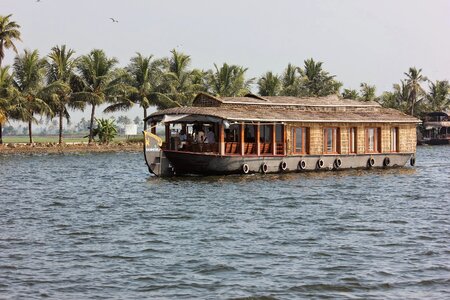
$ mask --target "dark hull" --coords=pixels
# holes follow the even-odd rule
[[[428,140],[420,140],[419,142],[420,144],[433,145],[446,145],[450,144],[450,139],[432,139]]]
[[[219,175],[244,173],[244,165],[248,166],[248,173],[273,173],[299,171],[309,171],[330,170],[360,168],[402,167],[415,155],[411,153],[376,154],[350,155],[337,155],[317,156],[313,155],[303,156],[223,156],[211,154],[182,152],[178,151],[164,151],[164,153],[170,163],[175,175],[195,174],[202,175]],[[340,165],[337,166],[336,160],[340,160]],[[305,161],[302,169],[301,167],[301,161]],[[386,164],[386,157],[388,157],[389,164]],[[266,165],[266,169],[262,166]]]

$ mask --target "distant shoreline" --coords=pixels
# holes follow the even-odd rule
[[[108,145],[80,143],[69,143],[60,145],[55,143],[33,143],[32,145],[20,143],[7,143],[0,146],[0,155],[11,154],[53,154],[76,153],[95,153],[118,152],[138,152],[143,151],[143,143],[112,143]]]

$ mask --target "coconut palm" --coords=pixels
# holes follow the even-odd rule
[[[137,103],[143,110],[143,118],[147,118],[147,111],[150,106],[164,107],[163,102],[173,103],[171,99],[161,92],[164,76],[164,60],[155,60],[152,55],[146,57],[137,52],[136,56],[132,57],[130,63],[126,69],[128,76],[124,76],[122,83],[124,84],[123,89],[128,91],[125,96],[116,98],[112,103],[114,103],[105,109],[105,112],[112,112],[120,110],[127,110]],[[146,123],[144,123],[144,129],[146,129]]]
[[[247,68],[235,65],[229,65],[225,62],[220,68],[214,63],[215,71],[209,71],[208,77],[208,81],[210,89],[209,93],[219,96],[225,97],[238,96],[242,96],[250,92],[250,85],[254,79],[245,80],[245,73]]]
[[[11,94],[10,96],[12,85],[12,77],[9,72],[9,66],[3,67],[5,68],[0,67],[0,144],[4,143],[3,142],[2,137],[2,125],[8,120],[8,116],[10,112],[11,108]]]
[[[300,75],[300,69],[290,63],[289,63],[287,67],[281,77],[281,83],[282,87],[280,93],[281,95],[286,96],[300,96],[300,88],[301,84]]]
[[[162,88],[167,97],[171,99],[171,101],[162,103],[165,107],[184,105],[191,106],[195,93],[202,89],[203,87],[193,84],[193,76],[195,76],[195,71],[188,70],[191,61],[190,56],[177,52],[175,49],[171,51],[172,55],[166,62],[168,70],[164,76],[164,82]]]
[[[360,86],[360,95],[359,100],[364,101],[374,101],[376,97],[376,88],[374,85],[370,85],[366,83],[361,83]]]
[[[46,63],[45,59],[41,59],[37,50],[31,51],[25,50],[23,55],[16,56],[13,66],[14,70],[13,76],[14,80],[13,82],[15,89],[11,100],[13,107],[11,114],[12,118],[22,121],[28,122],[29,142],[33,144],[32,131],[32,123],[37,121],[34,114],[44,114],[51,115],[53,110],[41,99],[38,96],[43,84]]]
[[[417,102],[421,101],[424,98],[422,97],[425,93],[422,87],[421,88],[421,83],[426,81],[427,79],[426,77],[421,74],[422,69],[416,69],[415,67],[411,67],[407,73],[403,73],[406,75],[406,83],[408,88],[410,92],[409,106],[411,115],[414,115],[414,110]]]
[[[399,84],[393,84],[393,92],[384,92],[378,100],[382,106],[399,110],[404,112],[408,112],[408,104],[410,97],[410,91],[406,83],[402,80]]]
[[[312,96],[316,97],[321,96],[325,96],[338,93],[340,88],[342,84],[334,79],[335,75],[329,75],[329,73],[322,69],[322,62],[316,62],[311,58],[304,61],[304,68],[299,70],[303,78],[303,82],[302,86],[303,92],[306,96]]]
[[[353,89],[344,89],[343,94],[342,92],[342,97],[345,99],[351,99],[355,100],[359,98],[359,95],[357,91]]]
[[[84,103],[71,101],[71,96],[72,90],[70,86],[70,81],[73,76],[76,65],[75,51],[66,47],[66,45],[53,47],[50,54],[48,56],[49,62],[47,65],[47,79],[48,85],[42,89],[39,95],[52,109],[54,113],[58,115],[59,119],[59,143],[63,143],[63,138],[62,134],[63,130],[63,118],[66,118],[69,122],[70,116],[68,110],[68,106],[75,108],[84,108]]]
[[[264,74],[264,75],[257,81],[259,94],[262,96],[278,96],[281,90],[281,81],[279,76],[270,71]]]
[[[10,20],[11,14],[6,16],[0,16],[0,68],[5,55],[5,49],[9,49],[12,48],[17,55],[18,52],[14,42],[16,41],[21,41],[20,25],[15,22]]]
[[[113,68],[118,63],[117,59],[107,57],[103,50],[94,49],[87,55],[81,56],[77,64],[77,68],[80,74],[79,77],[83,86],[83,90],[72,94],[72,100],[78,102],[84,102],[90,104],[92,108],[91,112],[89,134],[89,143],[92,143],[93,139],[93,133],[96,107],[106,101],[108,97],[108,90],[113,78]]]
[[[430,81],[429,88],[429,92],[426,96],[432,111],[436,111],[441,112],[450,109],[450,86],[448,81],[438,81],[438,80],[434,83]]]

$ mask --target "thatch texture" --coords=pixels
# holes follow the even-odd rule
[[[228,107],[184,107],[182,108],[173,108],[153,113],[150,118],[155,120],[159,120],[165,115],[181,115],[185,114],[196,115],[207,115],[217,117],[223,119],[235,121],[250,121],[271,122],[275,121],[296,122],[389,122],[412,123],[420,122],[419,120],[404,114],[396,110],[383,108],[376,112],[370,111],[369,112],[361,111],[332,112],[326,111],[302,111],[291,109],[269,108],[270,109],[256,108]]]
[[[362,102],[345,99],[340,99],[336,96],[317,98],[271,97],[264,97],[264,99],[259,99],[254,96],[246,97],[231,97],[219,98],[204,94],[199,94],[194,101],[194,107],[173,108],[155,112],[147,118],[156,121],[160,121],[166,115],[194,115],[211,116],[232,121],[277,122],[348,122],[356,123],[359,122],[368,123],[379,122],[402,123],[418,123],[420,120],[393,109],[384,108],[374,102]]]

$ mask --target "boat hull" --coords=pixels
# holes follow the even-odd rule
[[[209,175],[218,175],[248,173],[276,173],[285,172],[335,170],[361,168],[379,168],[402,167],[415,156],[413,153],[407,153],[348,155],[325,155],[289,156],[223,156],[212,154],[183,152],[179,151],[163,151],[165,156],[170,163],[170,167],[173,175],[184,175],[188,174]],[[386,157],[389,161],[388,165]]]

